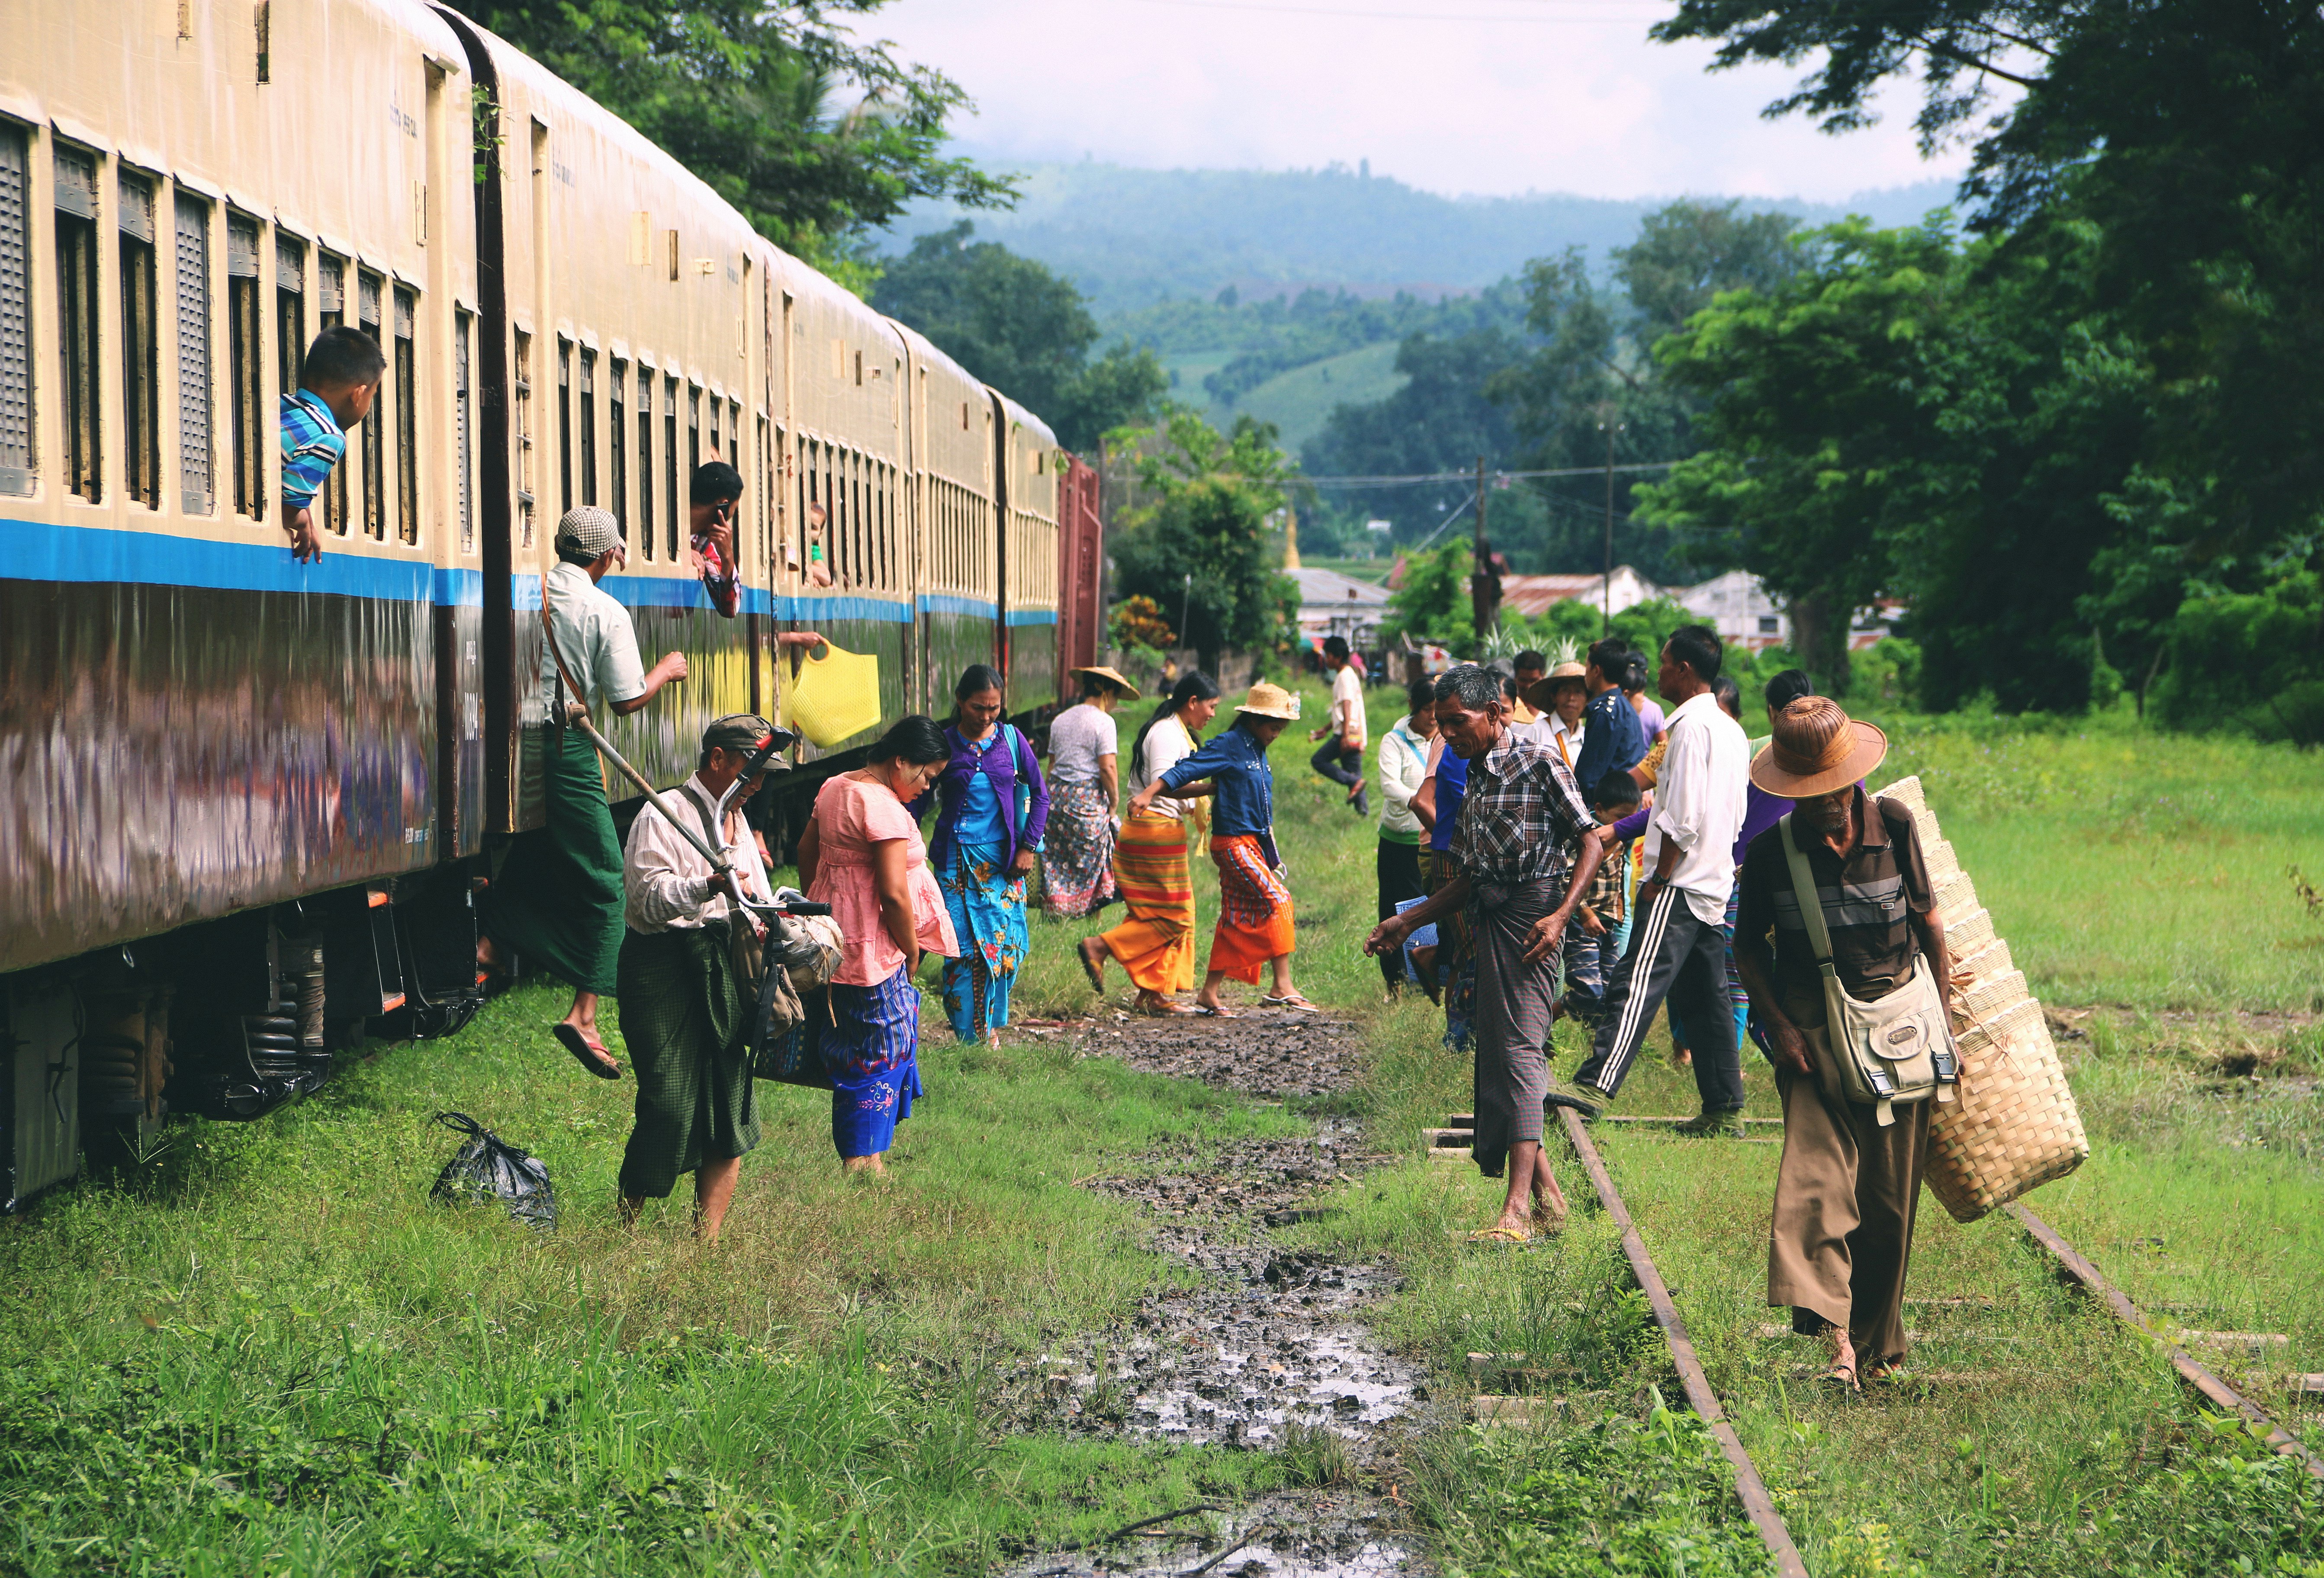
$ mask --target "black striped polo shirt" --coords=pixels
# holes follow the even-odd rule
[[[1862,832],[1858,844],[1844,863],[1802,818],[1788,824],[1808,863],[1821,902],[1838,976],[1851,995],[1873,1001],[1902,981],[1918,948],[1907,918],[1934,907],[1930,878],[1910,811],[1888,800],[1872,799],[1877,815],[1865,815],[1867,798],[1860,785],[1856,791]],[[1777,981],[1788,995],[1820,995],[1821,977],[1782,844],[1786,824],[1780,823],[1757,835],[1747,849],[1741,871],[1736,938],[1775,936]]]

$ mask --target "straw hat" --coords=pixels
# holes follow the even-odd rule
[[[1114,686],[1124,700],[1134,701],[1140,698],[1141,693],[1137,686],[1126,677],[1110,666],[1080,666],[1069,669],[1068,674],[1077,675],[1095,675],[1107,681]]]
[[[1772,739],[1750,764],[1750,781],[1770,794],[1787,799],[1811,798],[1850,786],[1868,775],[1884,759],[1887,743],[1885,732],[1871,723],[1850,720],[1838,703],[1828,697],[1812,695],[1796,698],[1774,717]]]
[[[1245,702],[1236,706],[1237,712],[1288,721],[1300,718],[1300,698],[1280,686],[1261,681],[1250,687]]]
[[[1586,683],[1587,666],[1580,662],[1569,661],[1555,665],[1540,680],[1522,688],[1521,696],[1527,705],[1545,712],[1554,710],[1552,698],[1557,684],[1568,680]]]

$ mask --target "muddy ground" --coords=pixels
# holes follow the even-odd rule
[[[1086,1186],[1139,1203],[1150,1227],[1149,1245],[1195,1272],[1194,1284],[1145,1298],[1119,1326],[1030,1360],[1003,1385],[1004,1409],[1015,1426],[1290,1452],[1314,1487],[1273,1494],[1248,1506],[1199,1510],[1091,1549],[1029,1552],[1010,1570],[1019,1578],[1187,1573],[1215,1559],[1208,1572],[1241,1578],[1424,1573],[1401,1507],[1392,1498],[1404,1449],[1434,1412],[1421,1372],[1384,1349],[1364,1326],[1364,1308],[1395,1285],[1392,1269],[1277,1245],[1269,1230],[1304,1218],[1316,1196],[1376,1163],[1355,1124],[1342,1117],[1318,1116],[1312,1139],[1247,1141],[1201,1149],[1186,1142],[1133,1160]],[[1327,1096],[1352,1086],[1359,1059],[1356,1027],[1320,1017],[1253,1010],[1234,1020],[1096,1020],[1024,1030],[1067,1036],[1087,1055],[1118,1056],[1134,1066],[1269,1099]]]

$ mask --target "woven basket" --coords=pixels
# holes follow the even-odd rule
[[[1954,1022],[1962,1071],[1955,1101],[1932,1107],[1925,1179],[1931,1190],[1958,1221],[1971,1222],[2051,1179],[2070,1174],[2089,1155],[2088,1142],[2063,1068],[2039,1003],[2033,998],[1949,844],[1945,846],[1917,778],[1908,778],[1879,793],[1913,809],[1924,851],[1944,850],[1929,863],[1950,954],[1977,978],[1955,1001]]]
[[[828,748],[874,727],[882,720],[878,688],[878,661],[875,656],[849,653],[825,643],[823,657],[810,656],[801,663],[796,677],[784,688],[782,699],[786,720],[818,748]]]

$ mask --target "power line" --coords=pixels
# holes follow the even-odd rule
[[[1366,476],[1359,475],[1323,476],[1298,475],[1286,481],[1321,487],[1379,488],[1457,482],[1473,485],[1473,473],[1464,472]],[[1505,471],[1491,473],[1496,479],[1524,480],[1580,476],[1601,477],[1607,469],[1604,465],[1541,470]],[[1618,473],[1666,469],[1679,463],[1675,461],[1619,464],[1610,468]]]
[[[1341,18],[1442,22],[1502,23],[1629,26],[1660,20],[1656,11],[1644,9],[1628,15],[1608,16],[1508,14],[1495,14],[1415,13],[1281,5],[1261,0],[1142,0],[1142,3],[1188,8]]]

